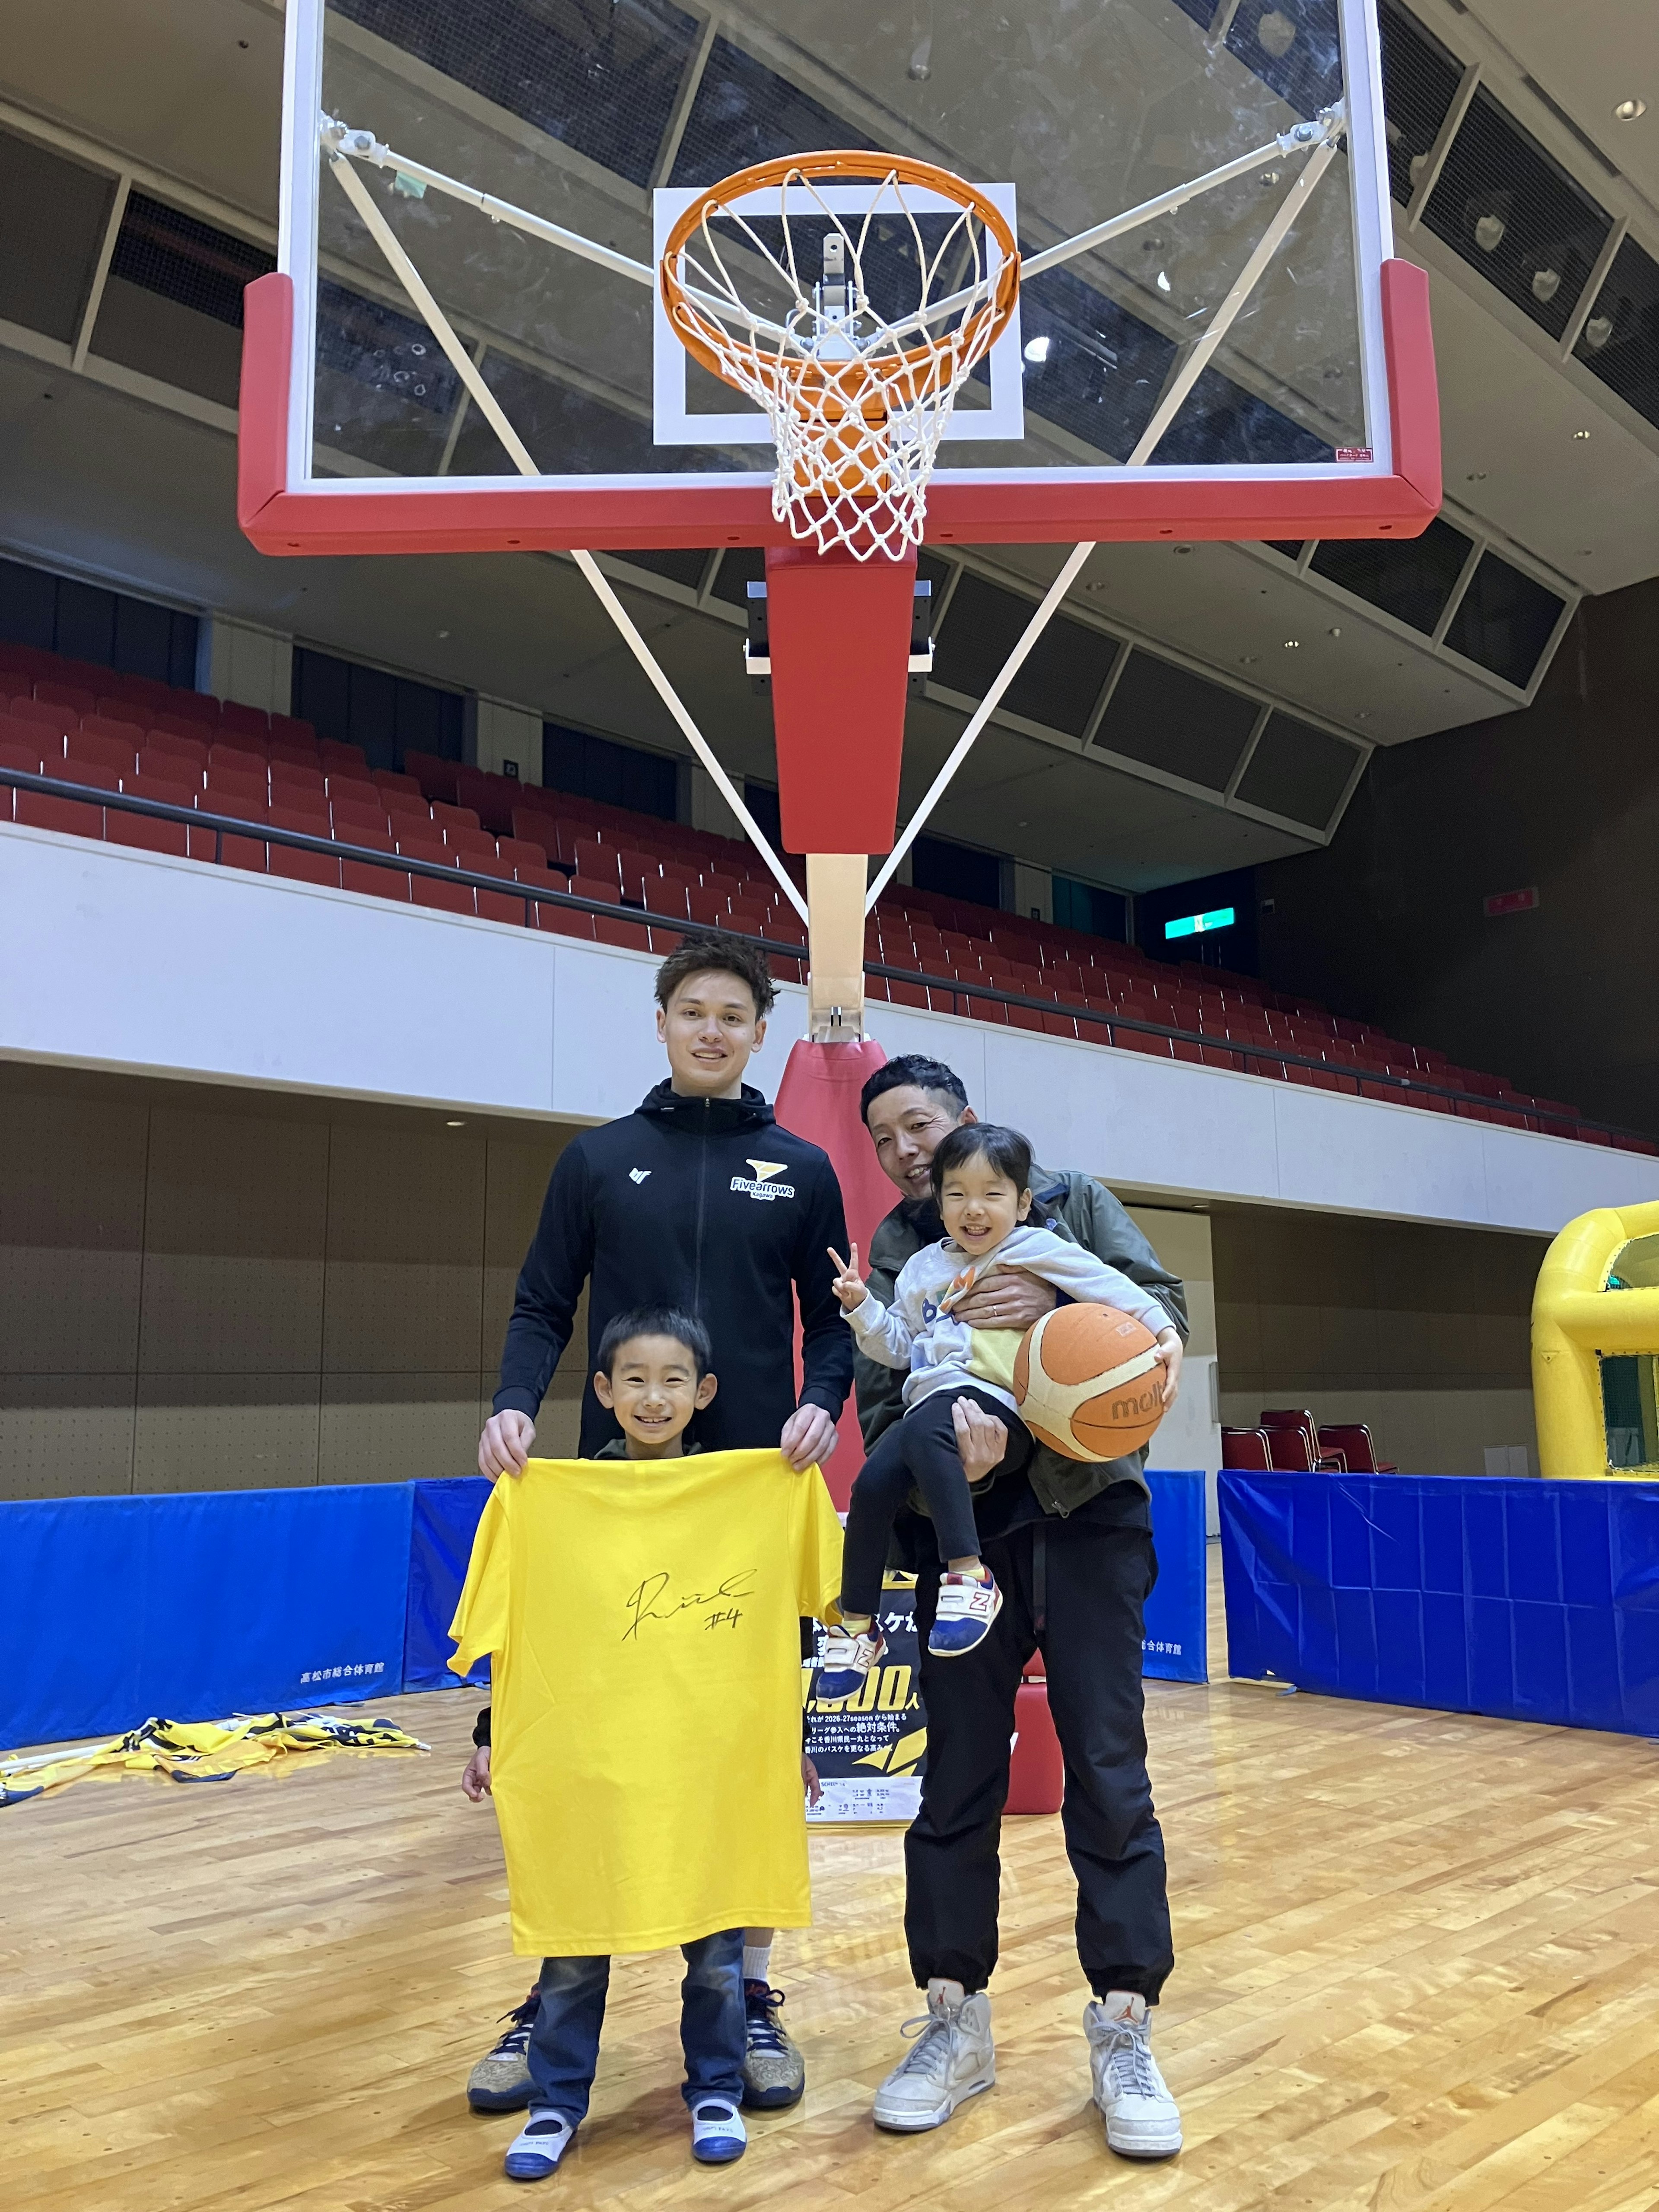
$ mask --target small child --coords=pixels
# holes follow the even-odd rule
[[[884,1309],[860,1275],[856,1245],[847,1261],[830,1251],[839,1272],[835,1288],[863,1353],[883,1364],[911,1370],[903,1388],[904,1416],[881,1437],[854,1484],[847,1522],[840,1626],[830,1630],[817,1693],[823,1698],[854,1694],[885,1647],[873,1622],[893,1521],[912,1486],[920,1488],[933,1522],[939,1553],[945,1563],[928,1651],[938,1659],[963,1656],[983,1641],[1002,1606],[1001,1592],[979,1556],[972,1493],[957,1443],[953,1406],[965,1397],[1006,1424],[1010,1438],[999,1468],[1023,1465],[1032,1439],[1018,1415],[1011,1382],[1022,1331],[971,1329],[954,1318],[951,1308],[996,1266],[1023,1268],[1079,1301],[1109,1305],[1143,1322],[1164,1350],[1180,1340],[1165,1310],[1130,1279],[1079,1245],[1042,1228],[1024,1225],[1030,1206],[1031,1147],[1019,1132],[972,1121],[953,1129],[939,1144],[932,1162],[932,1184],[947,1236],[913,1255],[896,1279],[894,1306]]]
[[[505,2154],[504,2173],[513,2180],[539,2180],[554,2173],[586,2112],[595,2069],[611,1961],[602,1957],[544,1958],[526,2050],[532,2088],[528,2121]],[[712,1401],[717,1387],[708,1334],[699,1322],[677,1312],[654,1311],[620,1316],[606,1328],[599,1350],[592,1384],[600,1403],[613,1413],[624,1434],[618,1455],[634,1461],[679,1457],[692,1415]],[[732,1928],[684,1944],[681,2032],[687,2075],[684,2094],[691,2118],[693,2156],[704,2164],[728,2164],[744,2154],[747,2136],[738,2109],[743,2100],[745,2037],[743,1928]]]

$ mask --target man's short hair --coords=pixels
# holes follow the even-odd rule
[[[942,1107],[954,1106],[959,1114],[969,1103],[965,1086],[958,1075],[945,1064],[922,1054],[904,1054],[888,1061],[866,1081],[860,1094],[860,1113],[867,1127],[870,1107],[878,1097],[901,1086],[920,1088]]]
[[[712,1366],[712,1346],[708,1334],[700,1321],[679,1310],[653,1306],[628,1312],[614,1317],[604,1330],[595,1358],[595,1371],[611,1376],[622,1349],[629,1342],[642,1337],[668,1338],[683,1346],[694,1361],[696,1378],[700,1382]]]
[[[775,989],[764,952],[727,933],[709,929],[691,932],[660,964],[655,976],[655,996],[665,1010],[678,988],[691,975],[711,971],[731,975],[744,982],[751,993],[758,1019],[769,1014],[775,1001]]]

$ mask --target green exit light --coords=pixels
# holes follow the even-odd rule
[[[1236,921],[1236,909],[1230,906],[1171,921],[1165,924],[1164,933],[1166,941],[1213,932],[1233,925]]]

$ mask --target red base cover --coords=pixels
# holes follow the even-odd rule
[[[1047,1814],[1060,1811],[1064,1794],[1064,1765],[1043,1680],[1025,1680],[1017,1691],[1015,1713],[1016,1734],[1011,1759],[1009,1791],[1005,1810],[1011,1814]]]
[[[239,523],[258,549],[274,556],[788,544],[789,531],[772,516],[770,485],[764,479],[721,487],[688,477],[669,488],[562,489],[504,481],[486,489],[423,482],[405,489],[288,489],[286,468],[294,316],[293,280],[276,271],[246,288],[239,441]],[[1158,474],[1119,471],[1085,483],[1056,482],[1042,475],[1011,483],[936,483],[928,494],[927,541],[967,544],[1196,539],[1248,540],[1419,535],[1438,511],[1442,490],[1438,407],[1425,272],[1395,259],[1381,269],[1381,302],[1394,441],[1393,472],[1383,477],[1170,480]]]

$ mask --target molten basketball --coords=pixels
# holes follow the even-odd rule
[[[1149,1442],[1162,1417],[1164,1371],[1152,1334],[1136,1319],[1104,1305],[1080,1304],[1062,1306],[1044,1316],[1027,1331],[1016,1358],[1013,1390],[1022,1418],[1037,1439],[1072,1459],[1103,1462],[1125,1455]]]

